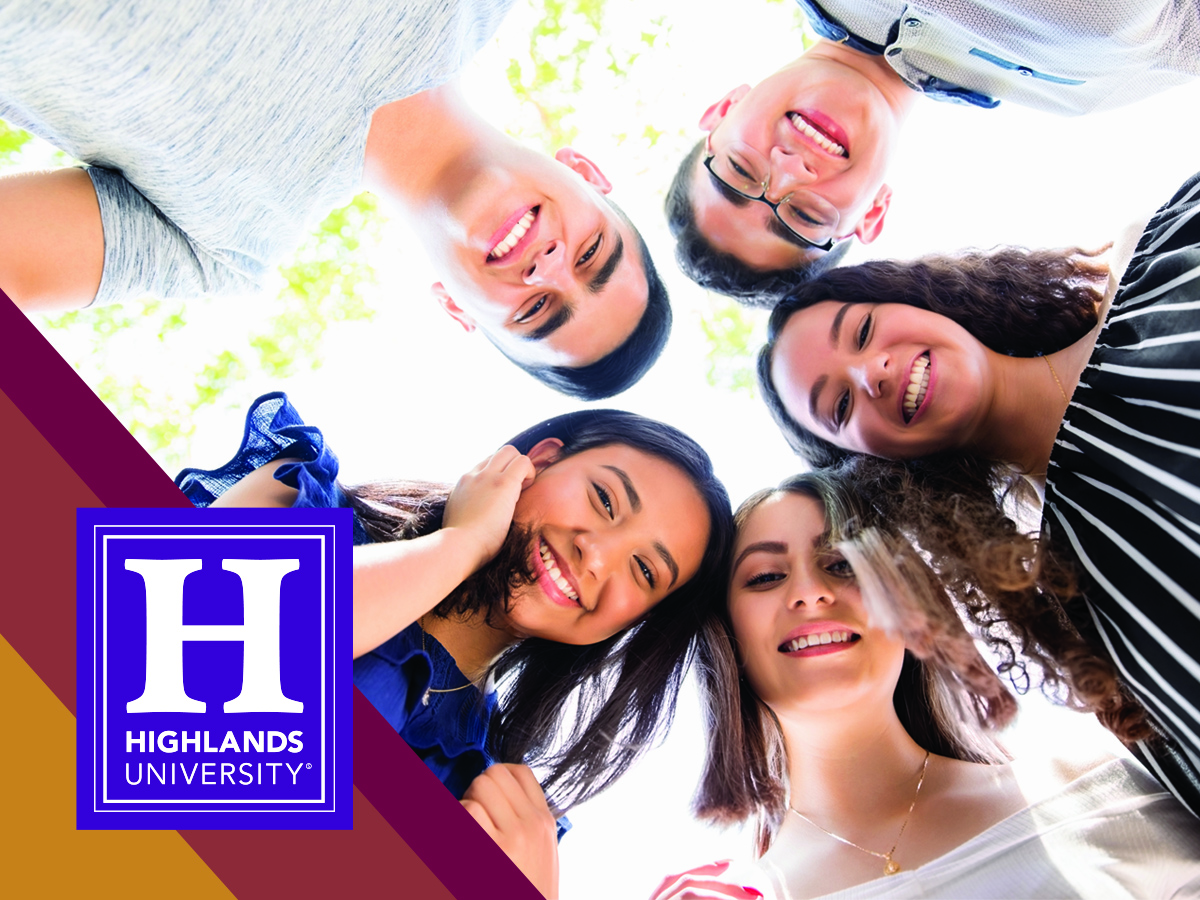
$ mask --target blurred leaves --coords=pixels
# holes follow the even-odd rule
[[[362,299],[362,289],[377,284],[375,271],[360,251],[364,242],[378,244],[382,223],[374,196],[364,191],[348,205],[331,213],[297,251],[292,261],[279,268],[287,285],[279,296],[283,309],[272,318],[266,330],[251,337],[250,344],[257,353],[259,370],[272,377],[281,378],[293,374],[298,367],[319,368],[323,361],[318,348],[331,323],[371,319],[373,312]]]
[[[0,120],[0,164],[9,163],[18,152],[32,140],[32,135],[20,129],[14,128]]]
[[[520,135],[538,143],[548,154],[572,143],[578,135],[576,99],[585,85],[603,84],[605,90],[619,91],[628,81],[635,65],[643,53],[663,44],[659,40],[671,30],[664,15],[651,19],[632,32],[625,29],[606,30],[606,0],[528,0],[537,20],[530,33],[526,54],[510,57],[506,70],[507,79],[514,96],[535,113],[537,127]],[[656,141],[654,129],[650,128],[645,136]]]
[[[752,349],[763,342],[756,334],[759,327],[751,312],[734,301],[721,298],[712,310],[701,317],[701,327],[709,347],[706,357],[708,364],[706,379],[712,387],[755,394],[755,357]]]

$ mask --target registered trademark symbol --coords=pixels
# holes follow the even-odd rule
[[[312,767],[312,763],[310,762],[305,764],[307,769],[311,769]]]

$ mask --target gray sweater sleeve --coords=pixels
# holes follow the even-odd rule
[[[260,0],[232,3],[199,0],[0,0],[0,118],[36,133],[87,165],[98,197],[105,240],[103,273],[95,304],[148,295],[179,298],[203,294],[242,294],[252,291],[330,209],[346,204],[360,186],[366,140],[373,112],[382,105],[440,85],[455,75],[494,31],[513,0]]]
[[[259,286],[259,277],[209,253],[175,225],[117,171],[93,165],[87,170],[97,194],[105,240],[103,273],[98,291],[92,305],[97,306],[147,294],[163,298],[192,297],[202,294],[229,294],[249,292]]]

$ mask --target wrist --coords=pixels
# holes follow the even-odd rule
[[[491,559],[494,553],[480,538],[469,529],[459,526],[449,526],[441,529],[435,534],[449,569],[459,575],[458,584],[473,574]]]

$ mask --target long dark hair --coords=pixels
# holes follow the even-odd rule
[[[495,758],[549,769],[542,783],[554,805],[564,809],[604,790],[670,726],[680,685],[692,656],[696,634],[710,612],[723,604],[733,526],[728,493],[715,475],[708,454],[693,440],[673,427],[625,411],[587,409],[552,418],[529,428],[508,442],[524,453],[549,436],[563,441],[560,458],[601,446],[624,444],[666,461],[683,471],[701,495],[709,515],[709,535],[698,572],[629,629],[595,645],[574,646],[537,638],[526,639],[507,650],[493,667],[501,699],[490,725],[489,740]],[[439,529],[449,488],[437,484],[397,482],[345,488],[355,512],[373,540],[407,539]],[[506,601],[499,592],[465,601],[454,597],[435,608],[434,615],[488,613]]]
[[[816,466],[830,465],[849,452],[810,432],[788,413],[774,384],[771,372],[774,349],[781,332],[794,313],[827,299],[845,303],[899,303],[938,313],[956,322],[989,349],[1008,356],[1030,357],[1057,352],[1078,340],[1094,326],[1108,267],[1095,260],[1096,253],[1076,248],[1060,250],[1030,250],[1008,247],[985,251],[969,250],[947,255],[932,255],[911,261],[881,260],[828,270],[816,278],[795,287],[773,310],[768,325],[768,340],[759,353],[757,364],[758,382],[765,404],[793,450]]]
[[[977,762],[1000,762],[1004,756],[987,732],[1007,724],[1016,712],[1015,700],[978,654],[957,613],[951,595],[890,520],[876,515],[854,488],[853,474],[842,470],[803,473],[745,500],[734,517],[740,529],[763,501],[781,492],[808,496],[822,504],[826,519],[825,543],[844,549],[862,583],[869,570],[886,585],[887,597],[869,597],[868,585],[862,584],[873,621],[880,611],[916,652],[907,651],[892,699],[899,721],[917,744],[938,755]],[[716,611],[705,624],[699,657],[708,736],[705,766],[693,808],[697,816],[726,826],[755,818],[759,855],[768,850],[786,814],[788,798],[788,756],[778,718],[743,677],[727,605]]]

